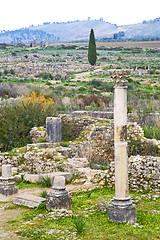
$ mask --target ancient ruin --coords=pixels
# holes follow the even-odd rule
[[[51,191],[47,196],[46,205],[48,209],[71,209],[72,205],[72,199],[70,195],[68,193],[65,187],[65,177],[63,176],[55,176],[53,186]]]
[[[62,123],[60,118],[52,117],[47,117],[46,122],[46,139],[54,143],[57,142],[61,142],[62,138]]]
[[[12,166],[9,164],[5,164],[7,165],[2,165],[2,176],[0,178],[0,194],[7,196],[8,195],[12,195],[18,192],[18,188],[15,185],[14,177],[12,175]]]
[[[128,183],[128,166],[127,143],[127,91],[126,80],[130,73],[130,70],[114,70],[111,74],[111,76],[114,80],[115,87],[114,92],[114,142],[115,164],[115,196],[112,201],[108,208],[108,213],[110,221],[119,222],[136,222],[136,213],[135,206],[133,205],[129,196]]]

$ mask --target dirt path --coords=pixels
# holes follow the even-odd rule
[[[21,210],[14,209],[8,210],[10,209],[6,210],[1,208],[4,208],[6,204],[3,207],[1,203],[0,205],[0,240],[15,240],[19,239],[17,235],[11,230],[12,226],[12,224],[10,223],[6,223],[9,221],[14,220],[20,213],[21,215]]]
[[[23,209],[7,209],[8,207],[13,206],[12,200],[18,195],[22,195],[25,193],[33,195],[35,195],[39,194],[42,190],[41,188],[29,188],[27,189],[20,189],[17,194],[10,196],[6,196],[0,195],[0,240],[18,240],[19,238],[12,230],[12,223],[7,221],[11,221],[17,218],[23,211]]]
[[[76,81],[78,80],[85,81],[90,81],[89,77],[87,80],[86,76],[87,77],[91,75],[91,73],[101,72],[105,66],[105,65],[101,66],[96,66],[93,70],[95,71],[91,72],[91,71],[79,73],[75,74],[76,78],[75,76],[75,79],[72,80]]]

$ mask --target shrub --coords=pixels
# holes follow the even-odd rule
[[[10,72],[10,74],[15,75],[15,73],[14,69],[11,69]]]
[[[66,123],[62,122],[62,140],[65,141],[71,141],[75,139],[77,137],[76,132],[74,128],[74,124],[68,123]]]
[[[41,184],[43,187],[51,187],[51,180],[48,176],[47,178],[42,177]]]
[[[77,233],[81,234],[84,230],[85,224],[86,224],[84,216],[81,214],[77,216],[73,216],[73,222],[75,229],[76,227]]]
[[[46,203],[42,202],[43,203],[40,203],[36,209],[37,211],[42,210],[40,211],[44,210],[47,210]]]
[[[149,127],[146,126],[144,127],[143,128],[144,132],[144,136],[147,138],[151,139],[155,138],[154,139],[160,140],[160,128],[159,127],[151,126],[147,126]]]
[[[39,78],[40,77],[44,80],[51,79],[52,80],[53,78],[52,74],[47,72],[43,72],[39,74]]]
[[[40,197],[46,198],[48,193],[47,192],[45,189],[44,192],[43,190],[40,194]]]
[[[84,96],[82,97],[83,105],[84,110],[86,106],[90,106],[91,108],[91,105],[96,107],[96,109],[100,107],[101,107],[102,103],[103,103],[104,106],[107,107],[109,106],[110,99],[108,98],[110,97],[102,96],[103,97],[93,94],[89,96]]]
[[[15,147],[21,147],[25,145],[30,142],[30,138],[29,133],[31,129],[35,126],[39,127],[45,125],[46,117],[55,115],[55,105],[53,100],[51,99],[46,99],[41,93],[38,97],[34,91],[29,97],[29,94],[20,100],[15,101],[17,102],[12,103],[8,103],[1,106],[0,117],[0,144],[2,151],[6,151],[11,149]]]
[[[4,71],[5,76],[6,75],[10,72],[6,69]]]

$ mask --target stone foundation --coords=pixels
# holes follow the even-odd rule
[[[108,214],[110,221],[117,222],[129,222],[131,223],[136,222],[136,212],[135,205],[129,200],[131,199],[122,200],[118,200],[114,199],[111,205],[108,206]]]
[[[46,205],[48,209],[71,209],[72,207],[72,199],[69,195],[66,189],[65,188],[65,178],[62,176],[55,176],[53,186],[51,191],[47,196],[46,201]]]
[[[15,181],[12,179],[14,178],[6,179],[2,177],[0,179],[0,194],[5,195],[5,196],[12,195],[18,192],[18,187],[15,186]]]

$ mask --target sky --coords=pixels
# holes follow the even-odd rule
[[[0,0],[0,30],[13,30],[18,29],[32,25],[36,26],[39,24],[43,24],[43,22],[63,22],[79,20],[87,20],[89,16],[92,19],[98,19],[103,17],[104,21],[119,25],[124,25],[138,23],[144,20],[149,20],[154,19],[160,17],[160,0],[42,0]]]

